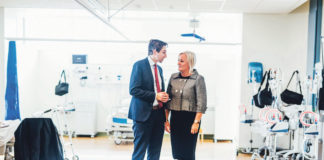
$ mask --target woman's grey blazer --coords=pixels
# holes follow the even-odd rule
[[[172,74],[168,84],[167,93],[168,93],[171,100],[167,103],[167,108],[170,110],[181,111],[200,112],[205,113],[205,112],[207,108],[207,98],[206,87],[204,79],[204,77],[198,74],[198,73],[194,68],[193,74],[187,79],[181,77],[180,72]]]

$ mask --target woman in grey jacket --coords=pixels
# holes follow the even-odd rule
[[[206,87],[204,77],[198,74],[197,70],[193,69],[196,61],[195,54],[189,51],[179,53],[178,64],[178,68],[179,72],[172,74],[168,85],[167,92],[171,100],[167,104],[166,115],[165,130],[171,134],[171,141],[173,158],[181,160],[195,160],[195,153],[197,138],[200,126],[200,123],[202,115],[207,110],[206,103],[207,105]],[[170,122],[169,124],[168,118],[171,110],[171,115]]]

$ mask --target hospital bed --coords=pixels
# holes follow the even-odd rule
[[[132,126],[133,124],[132,120],[128,119],[127,116],[128,111],[128,107],[123,107],[119,109],[118,110],[118,111],[112,114],[111,121],[110,131],[113,135],[114,140],[115,144],[119,145],[120,144],[123,142],[133,142],[134,137],[133,136]]]

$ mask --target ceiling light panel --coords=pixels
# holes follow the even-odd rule
[[[181,0],[177,1],[173,0],[175,1],[169,0],[156,0],[156,2],[160,10],[165,11],[186,11],[188,10],[188,6],[189,2],[188,0]]]
[[[219,11],[223,3],[222,1],[191,1],[190,6],[192,7],[190,7],[192,11],[200,11],[215,12]]]
[[[128,7],[125,8],[125,10],[155,10],[155,6],[153,2],[151,1],[153,0],[135,0],[135,1],[131,3]],[[123,4],[125,4],[130,1],[131,0],[127,1]]]
[[[292,6],[293,6],[300,0],[263,0],[255,9],[255,11],[259,12],[272,13],[289,13]]]
[[[224,2],[226,0],[192,0],[190,1],[203,2]]]
[[[64,8],[68,9],[73,8],[82,8],[72,0],[71,1],[61,0],[0,0],[0,6],[3,6],[7,8]]]
[[[259,2],[260,4],[260,0],[227,0],[223,8],[224,11],[230,11],[239,12],[250,11],[254,9],[255,9],[255,8],[258,4]]]

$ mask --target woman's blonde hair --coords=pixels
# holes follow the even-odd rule
[[[196,61],[196,57],[194,52],[188,51],[183,51],[185,52],[181,52],[179,55],[179,56],[183,54],[186,55],[189,66],[189,72],[192,73],[193,73],[193,71]]]

